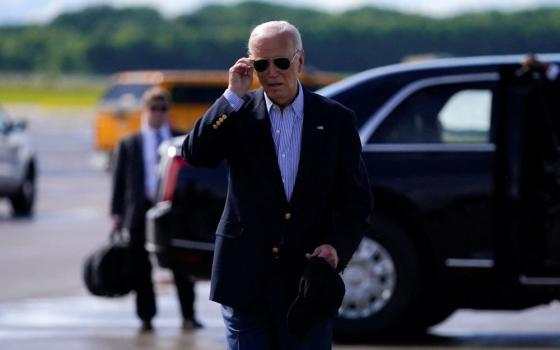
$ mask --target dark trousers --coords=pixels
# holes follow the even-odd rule
[[[313,327],[305,339],[301,340],[293,336],[287,328],[287,311],[294,293],[286,290],[286,284],[281,272],[273,271],[265,293],[260,300],[255,302],[255,306],[249,310],[238,310],[222,304],[222,314],[226,328],[227,350],[330,350],[332,346],[332,337],[333,319],[322,321]]]
[[[194,283],[191,277],[184,268],[179,265],[177,266],[172,266],[171,271],[172,269],[173,274],[178,297],[181,309],[183,319],[194,319],[194,304],[195,298]]]
[[[274,317],[266,313],[242,312],[226,306],[222,306],[222,313],[226,329],[227,350],[328,350],[332,349],[332,334],[333,320],[329,320],[323,321],[315,326],[310,332],[305,339],[300,340],[292,336],[286,327],[285,316]]]
[[[138,247],[133,245],[132,252],[132,273],[133,289],[136,294],[136,311],[138,316],[141,320],[146,322],[150,321],[156,315],[156,303],[153,283],[152,280],[152,268],[147,251],[142,246]]]

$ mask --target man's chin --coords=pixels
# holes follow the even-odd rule
[[[272,100],[282,100],[283,98],[286,94],[282,93],[283,92],[278,90],[280,89],[272,89],[266,88],[265,91],[268,97]]]
[[[279,106],[283,106],[285,104],[286,98],[282,96],[278,95],[270,94],[267,93],[268,96],[271,101],[275,104]]]
[[[267,93],[267,95],[277,95],[282,93],[283,86],[281,85],[269,85],[267,86],[266,86],[265,90]]]

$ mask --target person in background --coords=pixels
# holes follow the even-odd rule
[[[525,57],[522,63],[523,70],[538,72],[543,74],[547,79],[551,81],[555,81],[559,77],[560,73],[560,68],[557,64],[549,63],[544,62],[539,60],[534,54],[529,53]]]
[[[217,229],[211,283],[210,299],[221,304],[226,330],[228,350],[298,349],[321,350],[331,349],[333,316],[316,323],[302,340],[287,327],[289,305],[296,299],[301,276],[309,263],[317,261],[336,274],[347,265],[367,228],[371,209],[371,196],[365,167],[361,155],[361,143],[354,123],[355,113],[338,103],[309,91],[297,80],[305,62],[300,32],[287,21],[274,21],[261,24],[252,31],[248,42],[249,56],[241,58],[229,69],[229,87],[195,125],[183,143],[183,156],[191,166],[215,167],[226,159],[229,174],[228,191],[225,207]],[[249,92],[255,71],[262,88]],[[325,286],[325,293],[332,289]]]
[[[158,147],[162,142],[181,133],[171,129],[168,122],[171,99],[167,91],[159,87],[153,87],[143,94],[143,102],[141,131],[133,134],[120,141],[117,149],[114,169],[111,205],[111,212],[113,223],[112,233],[117,233],[124,229],[129,231],[132,262],[132,273],[133,289],[136,294],[136,309],[137,315],[141,321],[141,332],[149,332],[153,330],[152,320],[156,313],[156,304],[154,288],[152,280],[152,268],[148,253],[145,248],[145,216],[147,211],[156,201],[158,186],[157,168],[159,161]],[[176,266],[173,271],[183,318],[183,329],[193,329],[201,327],[194,314],[194,286],[188,275],[182,274]]]

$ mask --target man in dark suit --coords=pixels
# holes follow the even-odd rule
[[[347,264],[366,230],[371,207],[371,199],[367,176],[361,156],[361,144],[353,122],[354,113],[338,103],[308,91],[298,81],[304,62],[304,53],[299,32],[293,25],[283,21],[262,23],[252,31],[248,44],[249,58],[240,58],[229,70],[229,87],[197,123],[183,143],[183,156],[191,166],[215,167],[225,159],[229,173],[227,198],[222,217],[217,228],[210,296],[211,300],[221,303],[227,333],[228,349],[308,349],[319,350],[331,348],[332,320],[326,320],[316,325],[302,342],[290,334],[286,326],[287,308],[297,295],[299,281],[308,260],[315,255],[322,258],[340,272]],[[263,88],[249,92],[254,70]]]
[[[145,215],[148,209],[153,205],[157,195],[157,168],[159,160],[158,148],[161,142],[179,134],[170,128],[168,122],[171,98],[168,92],[162,88],[154,87],[146,92],[143,97],[142,125],[141,131],[125,138],[119,143],[113,177],[113,188],[111,206],[111,212],[113,219],[113,232],[118,234],[124,227],[129,231],[133,269],[132,273],[133,287],[136,293],[136,304],[137,314],[142,323],[141,331],[152,331],[152,320],[156,313],[156,307],[155,296],[151,273],[152,269],[148,254],[145,248]],[[183,329],[193,329],[202,326],[195,320],[193,307],[194,299],[194,287],[188,276],[181,273],[178,268],[172,268],[177,289],[183,317]]]

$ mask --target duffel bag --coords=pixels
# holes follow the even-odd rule
[[[93,295],[105,297],[118,297],[126,295],[132,290],[131,269],[131,264],[129,240],[124,233],[111,233],[108,242],[96,250],[86,258],[83,268],[83,280],[88,291]]]

